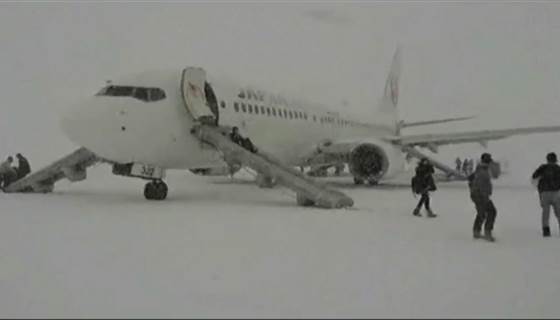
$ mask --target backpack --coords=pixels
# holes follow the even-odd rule
[[[473,183],[475,179],[476,175],[476,172],[472,173],[468,176],[468,183],[469,189],[472,189]]]
[[[416,175],[411,178],[411,186],[412,190],[415,194],[419,194],[423,191],[422,188],[422,184],[419,176]]]

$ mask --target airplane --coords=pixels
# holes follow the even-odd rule
[[[519,135],[560,131],[560,126],[535,127],[417,135],[402,134],[401,129],[406,127],[465,120],[471,117],[464,117],[406,123],[399,118],[398,106],[401,63],[400,49],[397,49],[377,109],[372,108],[369,117],[353,118],[344,113],[344,109],[330,107],[269,92],[207,75],[204,69],[195,67],[173,70],[152,70],[129,75],[110,81],[96,94],[86,98],[62,116],[61,125],[64,133],[72,142],[92,152],[103,161],[113,164],[113,173],[148,180],[144,192],[147,199],[166,199],[167,187],[164,181],[166,170],[188,170],[201,174],[231,166],[220,150],[193,135],[193,128],[200,125],[212,125],[227,130],[237,126],[243,135],[251,138],[257,147],[287,166],[296,167],[343,161],[347,164],[355,184],[376,184],[403,172],[408,157],[427,157],[440,169],[449,174],[460,176],[455,170],[421,152],[418,148],[425,148],[437,152],[439,146],[474,142],[484,144],[488,141]],[[273,177],[262,177],[260,173],[257,177],[260,186],[267,186]],[[159,196],[153,195],[157,188]]]

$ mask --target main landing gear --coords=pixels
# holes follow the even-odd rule
[[[355,177],[354,178],[354,184],[357,185],[363,185],[367,182],[370,186],[377,186],[379,183],[380,182],[376,179],[372,178],[366,179]]]
[[[166,183],[161,180],[154,180],[150,182],[148,182],[145,186],[144,191],[144,195],[146,199],[151,200],[162,200],[166,199],[168,192],[168,187]]]

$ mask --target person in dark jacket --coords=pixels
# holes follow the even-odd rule
[[[234,126],[231,131],[230,136],[231,141],[254,153],[258,152],[257,151],[257,148],[253,145],[252,141],[248,138],[243,137],[239,132],[239,128]]]
[[[491,198],[492,192],[492,185],[489,167],[492,162],[492,156],[488,153],[483,153],[481,156],[481,162],[476,168],[475,172],[469,176],[469,182],[470,196],[475,205],[477,213],[473,227],[473,236],[475,239],[482,238],[481,233],[481,229],[484,223],[484,234],[483,238],[491,242],[496,241],[492,234],[497,213],[497,211]]]
[[[2,188],[2,190],[12,183],[13,181],[17,180],[17,174],[16,170],[12,167],[13,160],[13,156],[9,156],[6,160],[0,164],[0,188]]]
[[[26,176],[31,172],[30,165],[28,161],[24,156],[19,153],[15,155],[18,160],[18,166],[16,170],[17,174],[17,180],[21,179]]]
[[[455,164],[456,170],[457,172],[461,172],[462,162],[460,158],[458,156],[455,160]]]
[[[552,207],[560,225],[560,167],[557,163],[557,155],[552,152],[546,155],[547,163],[542,165],[533,173],[532,178],[534,179],[538,179],[538,187],[540,202],[542,209],[542,231],[544,237],[550,237],[550,228],[549,224],[550,216],[550,207]]]
[[[465,158],[462,165],[462,170],[465,175],[469,175],[468,171],[469,169],[468,170],[469,164],[469,159],[467,158]]]
[[[429,192],[436,190],[435,182],[433,177],[434,169],[433,165],[426,158],[422,158],[415,170],[415,175],[412,179],[411,185],[413,190],[414,195],[419,194],[421,197],[416,207],[413,211],[413,216],[421,216],[420,211],[422,206],[424,206],[427,212],[427,217],[436,217],[436,216],[431,209],[430,204],[430,196]]]
[[[238,127],[234,126],[229,136],[232,142],[233,142],[239,145],[242,145],[242,142],[244,138],[240,135]]]

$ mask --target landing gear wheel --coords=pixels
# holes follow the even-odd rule
[[[307,207],[309,207],[315,205],[314,201],[298,193],[296,197],[297,204],[300,206]]]
[[[144,190],[144,195],[146,199],[151,200],[162,200],[166,199],[168,192],[168,188],[165,182],[161,181],[153,181],[146,184]]]
[[[354,177],[354,184],[356,185],[360,185],[364,184],[364,180],[356,177]]]
[[[259,188],[273,188],[276,184],[276,180],[271,177],[259,174],[258,174],[256,178],[256,182]]]

